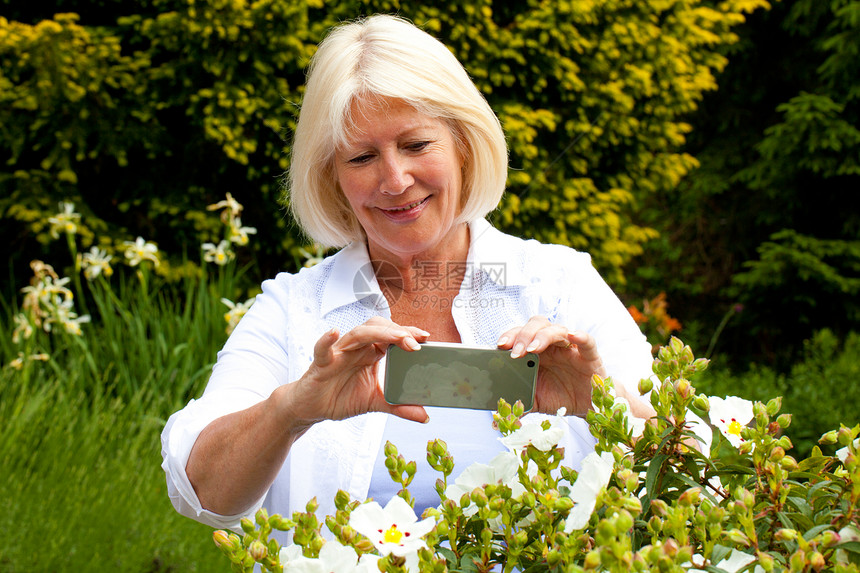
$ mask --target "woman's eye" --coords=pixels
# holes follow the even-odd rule
[[[363,154],[352,158],[348,160],[349,163],[354,164],[362,164],[366,162],[372,158],[372,154]]]
[[[421,151],[425,149],[430,143],[429,141],[420,141],[418,142],[409,143],[405,146],[408,150],[413,151]]]

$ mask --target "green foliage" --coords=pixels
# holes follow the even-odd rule
[[[821,330],[805,343],[801,357],[785,374],[772,368],[753,365],[748,372],[733,374],[722,368],[712,369],[705,374],[699,384],[700,389],[710,394],[721,395],[727,394],[740,396],[752,400],[763,400],[776,395],[783,396],[783,410],[793,415],[791,435],[798,454],[805,456],[810,454],[819,437],[834,425],[834,421],[838,420],[848,425],[860,423],[857,406],[860,402],[860,390],[856,382],[860,374],[860,335],[852,332],[842,341],[829,330]]]
[[[759,11],[737,29],[742,40],[727,52],[730,63],[720,77],[721,91],[707,96],[700,111],[689,119],[695,127],[686,149],[702,163],[673,193],[645,198],[644,220],[664,234],[648,246],[646,256],[653,266],[637,270],[632,290],[650,293],[665,290],[674,312],[687,325],[701,324],[698,342],[705,344],[722,316],[740,302],[744,312],[735,313],[720,337],[717,349],[727,354],[737,368],[755,359],[786,371],[803,343],[816,330],[827,326],[843,334],[860,326],[856,303],[857,246],[860,235],[860,212],[852,206],[860,181],[860,65],[857,56],[860,45],[860,1],[795,0],[776,3],[771,11]]]
[[[375,12],[398,12],[439,37],[459,57],[500,117],[510,140],[510,190],[494,219],[505,230],[589,250],[611,282],[623,281],[622,268],[656,232],[636,221],[637,195],[660,194],[674,187],[697,162],[679,149],[691,127],[685,120],[727,61],[717,50],[737,40],[731,29],[743,21],[745,13],[769,4],[762,0],[711,2],[593,0],[576,2],[497,2],[400,4],[389,0],[336,2],[295,0],[233,1],[158,0],[131,8],[119,3],[94,9],[82,4],[82,19],[73,14],[38,14],[33,6],[12,11],[24,20],[0,20],[0,148],[9,158],[0,176],[0,217],[8,224],[5,240],[31,255],[36,248],[33,239],[47,242],[42,222],[58,200],[73,200],[90,217],[90,242],[107,233],[117,239],[142,235],[173,256],[214,233],[198,208],[231,191],[245,204],[264,241],[254,246],[262,277],[286,265],[303,241],[274,206],[279,193],[279,177],[286,170],[290,135],[301,98],[305,68],[317,42],[336,22]]]

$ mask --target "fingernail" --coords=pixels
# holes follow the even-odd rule
[[[521,356],[522,356],[524,347],[525,346],[521,343],[517,343],[513,348],[511,355],[513,358],[517,358]]]
[[[535,340],[530,343],[530,344],[526,349],[527,352],[531,352],[535,350],[539,345],[539,341]]]
[[[502,336],[499,340],[498,339],[497,346],[501,346],[505,345],[508,341],[509,340],[507,336]]]
[[[406,343],[409,348],[414,351],[420,350],[421,346],[420,345],[414,338],[410,337],[406,339]]]
[[[430,336],[430,333],[426,331],[419,329],[418,329],[420,334],[423,336],[428,337]]]
[[[430,422],[430,418],[428,414],[425,419],[422,423],[424,424],[428,424]]]

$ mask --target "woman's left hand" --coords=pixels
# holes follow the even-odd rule
[[[605,377],[606,373],[594,338],[586,332],[569,332],[566,327],[552,323],[543,316],[534,316],[524,326],[511,329],[501,335],[497,344],[499,348],[511,350],[514,358],[533,352],[540,355],[540,365],[538,373],[535,401],[532,411],[553,414],[561,407],[566,407],[568,415],[584,416],[592,405],[591,379],[594,374]]]

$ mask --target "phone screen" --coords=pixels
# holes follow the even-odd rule
[[[511,358],[510,351],[487,347],[473,347],[455,344],[435,343],[424,343],[420,351],[408,352],[394,345],[388,348],[385,372],[384,394],[387,403],[492,410],[497,408],[499,399],[503,398],[511,404],[518,400],[522,401],[526,410],[532,409],[539,361],[537,354],[530,353],[516,359]]]

